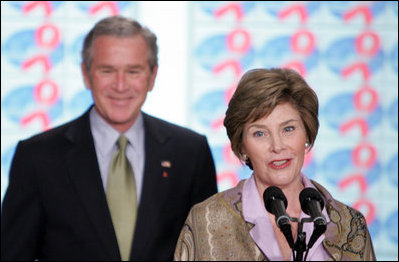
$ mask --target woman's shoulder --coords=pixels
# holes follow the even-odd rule
[[[218,212],[220,215],[222,211],[225,212],[234,214],[237,216],[242,217],[242,190],[245,180],[242,180],[234,187],[221,192],[217,193],[203,201],[193,206],[192,212],[198,213],[203,213],[208,212],[206,213],[211,214],[214,212]]]
[[[313,184],[318,190],[322,195],[326,203],[325,202],[327,210],[327,211],[330,217],[333,221],[334,223],[334,213],[337,212],[341,216],[346,213],[346,216],[355,217],[362,220],[365,220],[364,215],[359,211],[340,201],[336,199],[330,194],[328,190],[314,180],[310,180]]]
[[[329,192],[322,186],[315,181],[311,181],[316,187],[325,199],[327,212],[330,219],[330,223],[328,223],[325,235],[324,247],[331,253],[335,260],[366,260],[370,261],[376,259],[370,235],[367,226],[367,221],[363,214],[359,211],[333,198]]]

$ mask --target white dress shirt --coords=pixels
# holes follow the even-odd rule
[[[93,107],[90,113],[90,125],[92,134],[94,139],[94,143],[104,189],[106,191],[109,166],[113,156],[117,148],[117,140],[121,134],[104,120]],[[137,119],[130,129],[124,133],[129,141],[126,151],[126,155],[133,169],[135,179],[137,196],[137,200],[139,204],[141,194],[142,184],[144,174],[145,152],[144,141],[145,141],[143,117],[141,111]]]

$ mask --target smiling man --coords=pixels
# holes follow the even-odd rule
[[[1,260],[172,260],[179,233],[191,207],[217,192],[215,167],[206,137],[189,130],[150,116],[140,111],[148,92],[152,91],[158,69],[156,36],[136,21],[119,16],[114,16],[99,21],[85,38],[82,54],[82,73],[86,87],[91,91],[94,103],[82,116],[75,120],[26,140],[19,142],[11,166],[9,185],[2,207],[1,238]]]
[[[86,65],[82,62],[82,70],[86,86],[90,89],[92,93],[96,111],[107,123],[111,125],[120,132],[126,132],[133,124],[136,120],[140,112],[141,107],[146,99],[147,93],[153,89],[155,79],[158,67],[156,64],[151,68],[148,59],[148,49],[144,38],[140,35],[128,37],[123,37],[103,35],[96,38],[92,45],[92,54],[93,58],[90,65]]]

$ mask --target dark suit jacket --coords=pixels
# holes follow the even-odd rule
[[[34,259],[45,260],[121,260],[116,238],[106,200],[99,169],[89,121],[89,115],[87,111],[83,116],[69,123],[21,142],[18,144],[11,167],[9,185],[2,207],[1,236],[1,260],[30,260]],[[143,185],[131,255],[132,260],[172,260],[177,238],[192,205],[201,201],[217,192],[215,169],[214,164],[206,138],[191,131],[144,114],[145,138],[145,167]],[[171,167],[162,167],[161,162],[165,160],[171,162]]]

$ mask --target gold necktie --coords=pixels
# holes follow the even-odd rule
[[[135,180],[132,168],[125,154],[128,141],[124,135],[121,135],[118,140],[119,149],[115,153],[111,161],[108,177],[106,196],[112,219],[121,255],[122,261],[128,261],[132,244],[137,213],[137,201]]]

